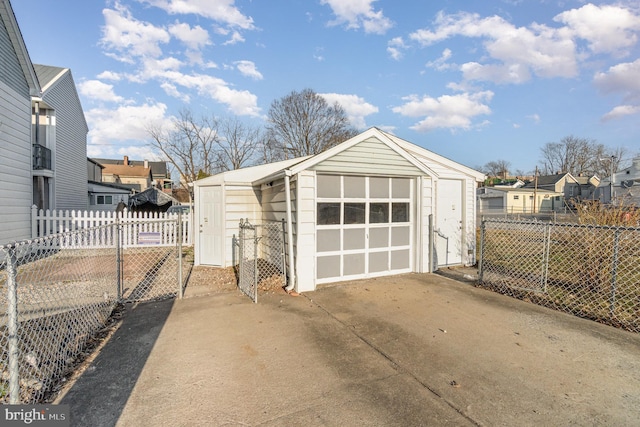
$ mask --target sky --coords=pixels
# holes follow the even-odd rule
[[[88,157],[160,160],[149,144],[148,125],[168,121],[186,107],[197,117],[237,118],[250,125],[264,127],[270,103],[293,92],[311,89],[331,103],[338,101],[358,130],[375,126],[466,166],[480,168],[489,161],[507,160],[513,172],[530,173],[541,160],[541,146],[568,136],[591,139],[610,148],[623,147],[631,156],[640,153],[640,2],[634,1],[518,0],[469,1],[377,0],[11,0],[32,63],[71,68],[89,127]]]

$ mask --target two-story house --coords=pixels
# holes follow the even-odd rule
[[[111,178],[112,175],[117,175],[122,183],[134,183],[139,185],[135,187],[135,191],[143,191],[150,187],[154,187],[168,194],[172,194],[172,182],[170,173],[167,166],[167,162],[161,161],[137,160],[132,160],[127,155],[122,159],[111,159],[95,158],[94,160],[106,167],[103,172],[104,180],[116,183],[118,178]],[[150,183],[140,179],[142,174],[146,175],[146,169],[150,169],[151,175]],[[128,170],[119,166],[129,166]],[[123,170],[129,171],[123,175]]]
[[[34,64],[34,68],[41,86],[41,95],[32,99],[32,139],[34,152],[33,177],[33,204],[41,209],[72,210],[86,210],[88,206],[86,196],[88,189],[88,178],[86,168],[78,167],[86,162],[87,154],[87,138],[88,128],[72,75],[68,68],[64,68]]]
[[[0,180],[0,244],[31,237],[30,210],[33,201],[32,182],[32,149],[31,123],[32,117],[31,98],[40,96],[41,88],[10,3],[6,0],[0,0]]]

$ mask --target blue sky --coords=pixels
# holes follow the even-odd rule
[[[296,90],[310,89],[343,106],[356,127],[362,130],[374,125],[465,165],[477,168],[492,160],[510,160],[513,171],[531,172],[540,161],[540,147],[569,135],[592,139],[609,147],[625,147],[630,156],[640,152],[640,5],[637,0],[609,2],[510,0],[481,1],[302,0],[12,0],[14,10],[33,63],[71,68],[89,125],[88,156],[96,157],[158,158],[147,144],[146,125],[169,119],[186,106],[196,115],[236,116],[253,125],[263,126],[271,102]]]

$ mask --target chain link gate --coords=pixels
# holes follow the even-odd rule
[[[631,331],[640,332],[640,228],[575,224],[557,224],[535,221],[492,220],[482,221],[479,279],[481,285],[510,296]]]
[[[268,288],[274,285],[284,287],[286,283],[284,245],[284,222],[270,222],[259,225],[252,224],[247,220],[241,220],[239,226],[239,237],[234,241],[238,249],[238,285],[242,292],[251,298],[255,304],[258,299],[258,291],[260,287]]]

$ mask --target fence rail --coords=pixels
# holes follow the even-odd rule
[[[31,211],[32,219],[32,226],[31,237],[35,238],[85,229],[90,229],[119,222],[123,225],[123,244],[128,247],[143,246],[149,244],[150,239],[156,244],[167,246],[175,245],[179,239],[181,244],[189,246],[193,244],[192,238],[193,212],[182,214],[174,213],[170,214],[154,212],[138,212],[125,210],[119,213],[115,211],[73,211],[39,210],[34,206]],[[85,247],[102,247],[106,245],[113,245],[114,237],[107,234],[100,235],[96,234],[84,242]],[[179,233],[174,226],[180,214],[182,226]]]
[[[632,331],[640,333],[640,228],[544,223],[536,221],[484,220],[481,226],[481,246],[479,280],[480,284],[511,296]]]
[[[182,295],[184,284],[182,269],[182,245],[180,239],[172,246],[145,245],[136,247],[126,247],[124,237],[127,226],[117,223],[88,228],[0,246],[0,403],[29,404],[41,402],[70,367],[74,360],[106,322],[119,302],[154,300]],[[87,246],[86,242],[97,241],[105,236],[113,238],[113,245]],[[180,218],[164,221],[163,226],[180,231]],[[149,222],[157,226],[158,220]]]

